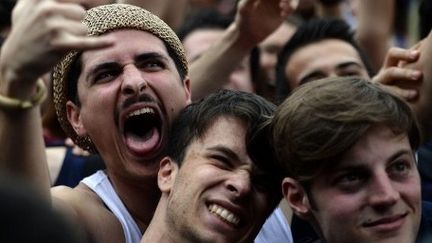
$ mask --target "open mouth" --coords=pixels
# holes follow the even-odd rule
[[[158,112],[154,108],[150,107],[145,107],[132,111],[126,115],[123,125],[123,132],[126,143],[130,150],[136,154],[142,156],[147,154],[158,149],[162,135],[162,120]]]
[[[212,204],[208,205],[208,210],[213,214],[217,216],[225,222],[235,227],[239,227],[240,223],[240,217],[231,212],[227,209],[219,205],[215,204]]]

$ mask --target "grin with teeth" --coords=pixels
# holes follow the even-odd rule
[[[231,212],[224,208],[220,206],[215,204],[212,204],[208,206],[209,211],[217,216],[223,220],[236,226],[238,226],[239,222],[240,222],[240,218],[235,215]]]

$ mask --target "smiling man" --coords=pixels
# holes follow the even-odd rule
[[[330,78],[307,83],[294,92],[277,110],[273,122],[273,134],[277,158],[285,169],[286,177],[282,184],[284,196],[297,216],[308,221],[319,235],[322,241],[331,243],[344,242],[431,242],[431,208],[429,204],[421,202],[420,177],[417,168],[414,152],[420,143],[418,127],[411,109],[400,98],[365,80],[353,77]]]
[[[282,175],[273,157],[273,151],[266,127],[274,109],[274,105],[257,95],[236,91],[224,90],[212,95],[197,103],[190,105],[182,112],[174,123],[166,157],[162,160],[158,177],[158,185],[162,192],[162,196],[154,216],[141,242],[241,242],[252,242],[265,220],[278,204],[282,196],[280,189]]]

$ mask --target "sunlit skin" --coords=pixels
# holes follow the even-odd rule
[[[315,227],[326,241],[331,243],[346,242],[370,242],[407,243],[415,241],[421,219],[421,202],[420,179],[413,153],[406,134],[396,134],[386,126],[375,125],[363,135],[355,145],[343,155],[337,166],[333,169],[324,172],[311,181],[310,198],[304,194],[303,202],[295,204],[298,214],[311,221]]]
[[[245,143],[246,126],[244,122],[236,118],[230,117],[219,117],[209,127],[204,136],[192,142],[185,154],[184,163],[177,172],[173,186],[169,190],[170,194],[168,198],[167,215],[169,228],[171,233],[170,238],[177,242],[251,242],[261,227],[270,209],[268,196],[264,190],[251,182],[251,175],[254,170],[251,160],[246,150]],[[238,224],[228,222],[209,210],[210,205],[214,204],[229,210],[239,220]]]
[[[200,57],[208,48],[222,37],[224,30],[222,29],[200,29],[194,31],[187,35],[183,41],[187,59],[189,63],[191,63]],[[223,88],[248,92],[253,92],[254,88],[251,81],[251,78],[249,62],[249,57],[242,59],[242,61],[236,68],[229,76]]]
[[[78,80],[78,91],[81,107],[68,103],[68,116],[77,133],[82,136],[89,135],[96,145],[106,164],[111,178],[118,176],[138,179],[148,176],[156,176],[162,149],[166,142],[169,125],[180,110],[190,103],[189,80],[181,80],[172,58],[168,55],[166,47],[160,39],[146,32],[134,30],[122,30],[108,33],[114,39],[115,45],[101,50],[87,51],[82,55],[82,71]],[[161,129],[152,143],[143,141],[133,143],[127,142],[123,133],[125,116],[131,112],[144,107],[152,107],[161,117]],[[150,97],[153,101],[134,102],[141,96]],[[126,100],[132,101],[125,105]]]
[[[343,76],[359,76],[365,78],[369,78],[367,71],[356,49],[348,43],[341,40],[333,39],[329,39],[306,45],[296,50],[290,58],[285,69],[285,73],[286,77],[289,77],[289,86],[291,90],[302,84],[310,81],[328,77]]]

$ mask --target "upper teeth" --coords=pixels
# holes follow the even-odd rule
[[[208,206],[209,210],[209,211],[218,216],[222,219],[232,224],[237,225],[239,224],[240,220],[240,218],[231,212],[224,208],[215,204],[212,204]]]
[[[152,108],[146,107],[138,110],[136,110],[132,112],[127,115],[127,118],[134,116],[140,115],[142,114],[149,113],[153,114],[154,113],[154,109]]]

